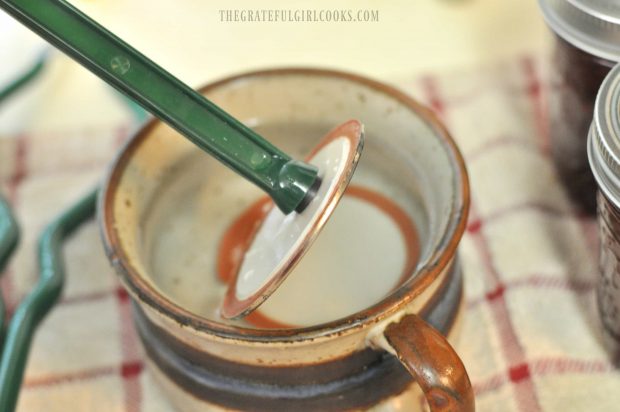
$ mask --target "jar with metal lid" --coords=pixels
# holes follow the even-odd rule
[[[596,211],[596,183],[589,169],[586,151],[586,141],[594,110],[594,106],[598,90],[605,77],[620,58],[620,3],[616,0],[539,0],[540,6],[547,22],[556,35],[556,41],[551,70],[550,118],[551,150],[555,164],[563,184],[572,201],[583,211],[593,215]]]
[[[594,120],[591,126],[588,141],[588,155],[591,169],[598,185],[598,212],[600,247],[600,272],[597,288],[597,297],[599,311],[605,331],[606,338],[610,340],[614,348],[620,348],[620,65],[617,65],[610,73],[603,83],[597,98],[595,107]]]

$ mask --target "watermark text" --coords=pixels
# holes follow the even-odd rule
[[[348,9],[323,9],[319,10],[305,9],[220,9],[219,14],[220,22],[246,23],[263,22],[286,22],[305,23],[310,22],[341,23],[370,22],[374,23],[379,22],[379,10],[361,9],[356,10]]]

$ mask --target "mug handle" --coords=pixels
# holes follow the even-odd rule
[[[399,322],[388,324],[383,333],[388,345],[396,352],[396,356],[411,374],[422,389],[432,412],[446,412],[450,411],[475,412],[474,394],[469,377],[461,360],[444,336],[415,314],[407,314]]]

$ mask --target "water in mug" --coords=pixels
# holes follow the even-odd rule
[[[242,321],[231,321],[245,326],[261,328],[310,326],[338,319],[372,306],[390,293],[414,271],[421,252],[419,238],[425,231],[425,218],[412,166],[399,161],[397,148],[390,148],[389,140],[379,141],[367,135],[360,163],[348,190],[312,247],[276,292],[253,314]],[[174,302],[201,316],[223,322],[218,310],[230,280],[242,257],[244,244],[248,242],[267,201],[262,192],[232,172],[197,151],[179,163],[163,185],[157,202],[147,216],[143,234],[145,254],[156,286]],[[331,126],[317,124],[265,124],[254,129],[295,158],[303,159]]]

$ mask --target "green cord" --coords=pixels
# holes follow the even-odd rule
[[[39,239],[38,259],[39,263],[39,280],[29,295],[21,302],[13,316],[6,331],[6,341],[1,345],[5,333],[6,311],[4,302],[0,294],[0,343],[2,350],[0,358],[0,412],[14,412],[28,356],[36,328],[58,299],[61,293],[65,276],[61,244],[81,224],[95,215],[98,188],[92,191],[63,213],[45,229]],[[19,240],[19,226],[6,200],[0,195],[0,276]],[[0,91],[0,104],[38,76],[46,64],[48,53],[44,53],[31,69],[17,78]],[[138,124],[142,124],[147,118],[146,112],[133,101],[126,99],[127,104]]]
[[[59,216],[54,222],[47,226],[39,239],[39,250],[38,254],[40,279],[33,290],[22,302],[18,307],[9,325],[3,352],[0,361],[0,412],[10,412],[14,410],[22,381],[25,367],[34,332],[40,322],[56,302],[60,295],[64,281],[64,268],[61,243],[79,226],[94,215],[98,190],[93,191]]]
[[[0,276],[4,275],[4,270],[10,257],[15,250],[19,242],[20,232],[19,227],[7,201],[0,194]],[[0,348],[2,348],[2,343],[4,338],[6,317],[6,307],[1,294],[0,295]]]
[[[34,65],[26,72],[22,74],[17,78],[11,82],[5,87],[0,91],[0,103],[11,96],[38,76],[42,71],[46,64],[48,56],[48,52],[47,51],[42,54]]]
[[[9,259],[16,248],[19,241],[19,227],[7,201],[0,194],[0,276],[4,275],[4,270]],[[37,77],[42,71],[46,64],[49,53],[46,51],[42,53],[33,66],[13,80],[5,87],[0,90],[0,104],[1,104]],[[0,348],[4,337],[6,317],[6,305],[0,293]]]

